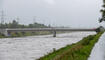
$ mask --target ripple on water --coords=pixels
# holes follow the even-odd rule
[[[75,43],[79,41],[84,37],[91,34],[95,34],[95,32],[77,32],[73,33],[69,33],[61,34],[57,34],[57,37],[53,38],[52,35],[35,36],[26,37],[16,38],[10,38],[0,39],[0,60],[34,60],[52,51],[54,49],[52,48],[58,49],[65,46],[69,44]]]

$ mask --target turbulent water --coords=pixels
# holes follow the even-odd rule
[[[105,60],[105,32],[100,38],[98,42],[96,43],[94,47],[88,60]]]
[[[76,32],[72,33],[68,33],[62,34],[58,34],[56,38],[53,38],[52,35],[35,36],[26,37],[16,38],[8,38],[0,39],[0,60],[34,60],[48,53],[49,51],[50,53],[53,49],[54,48],[58,49],[65,46],[69,44],[75,43],[79,41],[84,37],[91,34],[95,34],[95,32]]]

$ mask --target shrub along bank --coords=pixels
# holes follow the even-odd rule
[[[49,55],[44,55],[46,56],[42,57],[39,59],[37,60],[87,60],[90,54],[93,47],[98,40],[100,36],[101,36],[103,32],[101,32],[95,35],[89,35],[89,36],[84,38],[80,41],[77,43],[71,45],[67,45],[67,46],[62,48],[58,50],[53,49],[55,50],[53,52],[48,54]]]
[[[11,32],[10,37],[18,37],[29,36],[40,35],[44,35],[51,34],[51,32],[46,32],[48,31],[43,32],[39,31],[41,32],[24,32],[12,33]]]
[[[49,31],[40,31],[36,32],[21,32],[13,33],[15,32],[10,33],[10,36],[8,37],[18,37],[31,36],[40,35],[44,35],[53,34],[53,32]],[[9,38],[7,37],[2,34],[0,34],[0,38]],[[67,33],[64,31],[65,32],[60,31],[58,31],[57,34],[63,33]]]
[[[45,35],[53,33],[51,32],[46,31],[42,32],[41,31],[39,32],[20,32],[14,33],[14,32],[9,34],[11,35],[7,37],[2,34],[0,34],[0,38],[4,38],[15,37],[21,37],[28,36],[41,35]]]
[[[5,36],[2,34],[0,34],[0,38],[4,38]]]

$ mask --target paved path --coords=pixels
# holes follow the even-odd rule
[[[94,47],[88,60],[105,60],[105,32],[100,38],[98,42],[96,43]]]

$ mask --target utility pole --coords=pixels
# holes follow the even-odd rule
[[[4,11],[1,11],[1,23],[4,24]]]
[[[4,22],[4,15],[5,17],[4,12],[2,9],[1,14],[1,28],[4,28],[4,24],[3,26]]]

